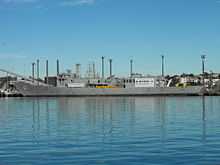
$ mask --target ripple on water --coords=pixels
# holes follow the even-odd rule
[[[107,98],[45,98],[43,99],[31,98],[0,100],[1,113],[0,118],[0,164],[13,165],[65,164],[78,164],[82,165],[93,164],[138,164],[151,164],[155,165],[166,164],[218,164],[220,161],[220,133],[219,128],[220,124],[219,97],[205,97],[205,106],[203,106],[202,98],[198,97],[118,97],[109,97]]]

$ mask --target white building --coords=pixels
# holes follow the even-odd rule
[[[156,87],[156,82],[155,78],[135,78],[135,87]]]

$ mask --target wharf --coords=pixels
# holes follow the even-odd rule
[[[0,98],[5,97],[22,97],[22,95],[18,93],[13,93],[15,92],[8,93],[0,92]]]
[[[0,93],[0,97],[5,97],[5,94],[1,92]]]

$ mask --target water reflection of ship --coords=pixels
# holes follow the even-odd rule
[[[154,108],[156,113],[156,117],[157,119],[155,120],[159,121],[160,125],[161,138],[162,142],[164,142],[166,138],[167,129],[166,126],[167,128],[166,123],[167,125],[166,118],[166,110],[167,112],[166,103],[166,97],[156,97],[154,103],[155,108],[154,106]]]
[[[89,120],[89,124],[94,127],[98,124],[97,123],[101,122],[102,126],[103,135],[110,133],[111,135],[113,132],[115,127],[115,123],[119,123],[123,121],[120,120],[122,119],[128,123],[129,128],[132,132],[132,127],[134,126],[135,118],[135,98],[131,97],[131,98],[118,97],[114,98],[115,97],[111,97],[109,98],[89,98],[85,99],[86,111],[89,117],[88,118]]]
[[[206,141],[206,103],[205,96],[202,96],[202,140],[204,144]]]
[[[113,136],[118,131],[122,131],[121,127],[126,123],[128,134],[133,135],[135,134],[135,123],[136,118],[135,116],[136,106],[139,105],[139,101],[143,103],[143,100],[139,98],[133,97],[101,97],[97,98],[91,97],[86,98],[59,98],[52,101],[47,99],[45,100],[35,99],[31,100],[32,106],[32,115],[33,121],[32,125],[33,133],[33,138],[37,142],[42,131],[43,128],[47,135],[50,136],[50,133],[54,123],[57,128],[61,127],[63,128],[64,124],[69,125],[67,129],[69,134],[73,133],[77,136],[75,136],[76,140],[82,132],[81,131],[83,127],[88,126],[88,131],[91,131],[91,133],[97,133],[96,131],[102,135],[103,141],[105,140],[106,136]],[[149,97],[148,100],[149,104],[154,111],[155,112],[156,122],[159,123],[159,130],[161,137],[161,141],[164,142],[166,141],[167,133],[167,97],[156,97],[151,99]],[[206,98],[201,96],[201,131],[202,129],[201,138],[202,142],[206,144],[206,140],[207,134],[206,129],[207,125],[206,124],[207,120],[206,115]],[[51,106],[55,106],[55,111],[51,111]],[[56,103],[53,105],[51,104]]]
[[[32,100],[32,117],[33,121],[32,126],[33,131],[32,134],[33,132],[33,137],[35,140],[38,139],[39,132],[40,128],[40,109],[39,100]]]
[[[78,124],[78,128],[80,129],[80,123],[85,122],[91,129],[92,130],[96,127],[102,127],[101,129],[103,130],[103,134],[110,133],[114,130],[114,122],[120,122],[121,116],[122,114],[124,119],[125,120],[129,120],[126,122],[130,123],[130,126],[133,126],[134,119],[135,113],[134,114],[135,108],[135,98],[131,97],[130,98],[126,97],[127,98],[121,97],[89,97],[85,98],[69,98],[59,99],[59,103],[58,103],[60,111],[59,118],[59,120],[72,120],[76,121],[73,123]]]
[[[155,106],[156,116],[156,120],[160,122],[160,124],[161,140],[164,141],[166,139],[167,129],[166,112],[167,111],[166,106],[166,97],[158,97],[156,98],[155,99]],[[201,105],[202,113],[201,117],[202,123],[202,140],[205,144],[206,140],[207,133],[206,130],[206,120],[207,122],[206,115],[206,100],[205,96],[202,96],[201,99]],[[212,105],[208,106],[210,107],[214,106]],[[213,102],[209,103],[212,104],[213,104]]]
[[[68,127],[69,133],[74,131],[74,133],[80,135],[82,129],[80,129],[86,125],[90,128],[89,131],[103,131],[99,132],[104,136],[108,134],[112,135],[118,128],[126,123],[128,134],[135,134],[135,119],[136,104],[140,104],[147,101],[147,105],[151,108],[155,110],[157,119],[159,120],[160,124],[161,139],[165,141],[166,135],[166,97],[162,97],[150,98],[144,101],[143,98],[131,97],[89,97],[85,98],[60,98],[54,99],[55,105],[54,105],[56,110],[50,113],[50,106],[51,100],[46,99],[46,102],[38,99],[32,100],[33,112],[33,131],[35,136],[39,135],[41,127],[45,128],[49,137],[51,125],[51,118],[55,119],[56,123],[55,123],[58,128],[63,126],[65,123]],[[42,116],[46,119],[47,120],[42,120]],[[123,122],[123,124],[119,124]]]
[[[45,122],[46,132],[49,137],[50,133],[50,114],[49,105],[49,101],[47,100],[44,102],[43,102],[39,99],[33,99],[32,101],[31,99],[32,107],[32,128],[33,138],[37,141],[38,138],[39,140],[40,133],[43,126],[42,123],[44,124]],[[42,114],[42,106],[46,107],[43,110],[45,109],[45,113],[46,114]],[[42,115],[45,115],[46,120],[44,121],[40,118],[42,118]]]

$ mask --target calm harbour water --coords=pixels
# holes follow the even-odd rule
[[[117,97],[97,97],[91,98],[0,98],[0,165],[67,165],[72,164],[89,165],[136,164],[165,164],[169,165],[174,164],[202,164],[213,165],[220,164],[220,97]]]

